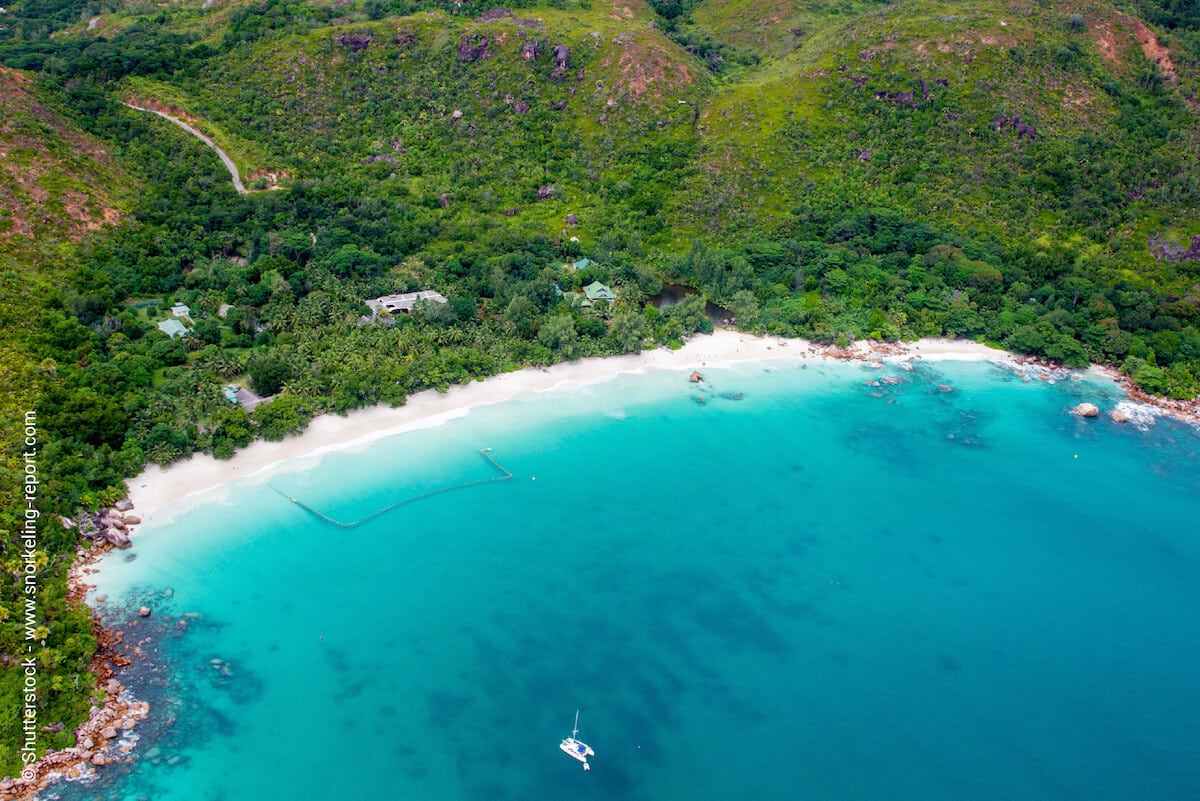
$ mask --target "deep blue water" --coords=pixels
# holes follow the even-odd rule
[[[1089,382],[1025,383],[986,363],[922,366],[897,386],[867,387],[882,374],[859,365],[753,366],[708,373],[711,385],[697,390],[683,374],[663,372],[476,409],[465,419],[326,457],[310,471],[280,473],[141,531],[132,561],[109,559],[99,580],[113,614],[152,598],[160,675],[140,688],[156,709],[132,771],[63,792],[64,798],[152,798],[158,801],[293,801],[298,798],[698,800],[763,799],[1196,801],[1200,785],[1200,436],[1167,421],[1145,432],[1065,412],[1083,399],[1112,408],[1114,388]],[[485,446],[514,477],[407,503],[354,529],[338,529],[286,500],[291,495],[347,521],[420,493],[500,475],[477,451]],[[595,755],[589,774],[557,750],[576,712]],[[171,619],[195,612],[185,633]]]

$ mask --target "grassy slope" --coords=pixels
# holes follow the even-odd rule
[[[752,55],[768,58],[778,58],[807,45],[813,38],[883,4],[888,0],[748,0],[702,0],[694,10],[691,24],[684,26],[685,31],[710,37],[740,55]]]
[[[29,308],[45,296],[65,265],[72,244],[88,232],[119,218],[129,180],[98,143],[85,135],[40,99],[31,75],[0,68],[0,327],[4,332],[0,357],[6,391],[0,396],[0,419],[5,437],[16,432],[15,420],[25,409],[34,408],[40,374],[24,355],[23,338],[28,335]],[[5,461],[5,478],[0,484],[0,508],[6,507],[17,482],[10,479],[11,462]],[[6,457],[14,451],[5,447]]]
[[[1144,242],[1151,229],[1182,237],[1200,232],[1200,215],[1181,201],[1181,173],[1195,168],[1196,118],[1178,101],[1161,133],[1147,138],[1133,127],[1118,98],[1139,95],[1142,75],[1153,68],[1136,39],[1140,24],[1104,3],[983,0],[820,3],[802,0],[701,0],[683,29],[691,36],[708,36],[735,52],[757,54],[762,62],[713,80],[701,63],[655,28],[647,5],[603,0],[586,9],[517,9],[517,19],[475,20],[433,12],[372,22],[348,9],[342,25],[242,46],[211,61],[202,78],[130,83],[131,94],[153,95],[194,115],[249,163],[312,179],[333,170],[361,175],[373,192],[427,205],[447,193],[463,222],[524,226],[556,235],[566,212],[576,212],[588,227],[636,207],[670,211],[660,245],[676,250],[698,235],[784,235],[809,210],[880,204],[948,229],[1002,241],[1025,236],[1074,243],[1084,258],[1115,257],[1142,270],[1153,267]],[[1082,195],[1045,175],[1113,149],[1138,153],[1104,198]],[[202,12],[188,4],[167,21],[212,43],[238,4]],[[991,125],[997,115],[1015,113],[1038,128],[1035,141]],[[460,40],[488,36],[488,55],[475,62],[455,58]],[[921,91],[924,79],[929,96],[914,107],[875,99],[875,92]],[[1181,68],[1165,92],[1176,99],[1195,94],[1195,76]],[[555,76],[549,50],[558,43],[572,47],[571,69]],[[1080,222],[1088,204],[1110,206],[1114,212],[1088,232]],[[337,42],[336,36],[368,33],[374,38],[361,53]],[[557,204],[534,203],[538,186],[557,186]],[[527,63],[520,48],[530,38],[543,43],[540,57]],[[648,185],[662,182],[663,170],[673,172],[668,196]],[[1092,153],[1079,153],[1079,138],[1095,139]],[[1157,180],[1136,183],[1139,170],[1155,172]],[[497,210],[520,209],[512,220],[499,220]],[[1175,183],[1158,188],[1164,170]]]
[[[653,15],[641,3],[613,4],[598,2],[590,9],[520,11],[516,18],[482,21],[433,12],[374,22],[362,21],[240,47],[214,62],[199,80],[183,81],[162,90],[162,99],[206,121],[208,127],[257,144],[267,161],[304,181],[334,172],[359,177],[370,192],[432,205],[445,193],[464,222],[481,215],[491,224],[528,226],[557,235],[568,211],[585,221],[581,236],[604,215],[606,203],[637,196],[639,171],[681,169],[694,143],[695,104],[710,90],[707,71],[650,25]],[[460,41],[479,41],[487,37],[487,55],[471,61],[456,56]],[[570,67],[557,71],[552,51],[557,44],[571,48]],[[371,36],[371,43],[360,52],[338,42],[338,36]],[[557,189],[555,203],[537,203],[537,189],[548,184]],[[536,40],[540,55],[524,59],[522,45]],[[129,82],[145,95],[154,91],[149,81]],[[519,209],[513,218],[502,218],[499,211]]]
[[[727,88],[705,113],[705,159],[689,198],[708,199],[701,212],[730,218],[729,207],[761,220],[782,215],[793,203],[818,206],[837,198],[903,209],[941,227],[1001,238],[1028,235],[1070,236],[1072,226],[1061,211],[1070,202],[1036,180],[1048,165],[1070,157],[1071,143],[1083,135],[1123,145],[1130,139],[1106,86],[1134,93],[1136,80],[1148,67],[1128,20],[1104,8],[1084,15],[1092,29],[1070,30],[1068,21],[1078,4],[1038,5],[974,0],[948,3],[902,2],[809,32],[790,54]],[[1167,217],[1180,233],[1200,231],[1200,216],[1171,198],[1150,195],[1143,203],[1116,197],[1105,200],[1126,212],[1114,224],[1126,246],[1122,256],[1144,267],[1150,266],[1144,243],[1147,217],[1158,225]],[[1192,130],[1186,138],[1164,137],[1150,143],[1146,161],[1176,162],[1173,169],[1195,167],[1196,124],[1180,108],[1175,119]],[[1037,127],[1037,139],[1017,138],[1011,129],[994,130],[993,119],[1014,112]],[[922,79],[929,85],[930,97],[915,107],[875,98],[875,92],[913,91],[920,97]],[[1113,30],[1116,48],[1109,58],[1095,44],[1101,25]],[[1058,51],[1073,45],[1077,50],[1065,64]]]

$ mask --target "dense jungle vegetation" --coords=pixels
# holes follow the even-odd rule
[[[5,373],[0,602],[0,707],[17,710],[25,627],[19,613],[19,420],[36,408],[41,438],[40,721],[66,730],[40,733],[40,746],[67,747],[96,690],[85,668],[95,647],[86,610],[65,600],[65,574],[78,538],[56,518],[113,502],[145,463],[167,464],[201,450],[225,458],[255,438],[278,439],[303,429],[313,416],[407,397],[526,365],[673,345],[713,326],[705,306],[715,302],[741,329],[844,345],[861,338],[969,337],[1071,365],[1113,363],[1149,391],[1182,399],[1200,394],[1200,103],[1200,10],[1186,0],[1134,0],[1121,4],[1040,0],[670,0],[525,2],[229,0],[212,4],[24,0],[0,15],[0,242],[0,367]],[[171,123],[121,105],[125,101],[157,107],[193,122],[232,156],[251,191],[240,196],[211,150]],[[421,303],[412,315],[372,315],[364,299],[412,289],[437,289],[449,303]],[[0,773],[14,774],[20,728],[4,718]],[[275,398],[250,412],[224,398],[230,383]],[[579,305],[578,290],[597,280],[616,289],[616,302]],[[185,303],[187,336],[172,339],[156,327]],[[695,293],[673,306],[652,303],[668,283]]]

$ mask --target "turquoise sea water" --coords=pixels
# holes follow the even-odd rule
[[[110,557],[98,579],[114,619],[149,601],[156,615],[138,629],[157,661],[139,672],[137,692],[155,704],[134,767],[58,791],[63,798],[240,801],[309,798],[666,801],[706,799],[1195,800],[1200,793],[1200,436],[1165,421],[1146,432],[1065,413],[1083,399],[1112,408],[1113,387],[1085,382],[1025,383],[987,364],[943,363],[907,373],[855,365],[749,366],[706,374],[712,386],[696,389],[682,373],[663,372],[481,408],[439,429],[409,433],[247,486],[140,532],[133,561]],[[285,500],[288,493],[338,519],[353,520],[408,496],[499,475],[477,452],[485,446],[514,477],[409,503],[354,529],[339,529]],[[596,751],[589,774],[557,750],[580,709],[581,735]],[[905,382],[876,389],[864,384],[885,374]],[[173,619],[196,612],[182,633]]]

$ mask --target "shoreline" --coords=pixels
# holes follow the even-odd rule
[[[325,414],[313,419],[304,431],[278,442],[256,441],[223,462],[205,453],[165,467],[151,466],[129,481],[129,499],[145,522],[169,522],[181,507],[241,480],[261,476],[288,464],[361,447],[404,432],[435,427],[464,416],[477,407],[501,403],[529,393],[544,393],[603,383],[622,375],[643,374],[653,369],[683,372],[725,368],[757,362],[813,362],[856,361],[869,364],[951,361],[992,362],[1026,379],[1052,380],[1089,374],[1113,381],[1126,396],[1128,404],[1155,408],[1153,415],[1169,416],[1200,429],[1200,400],[1174,401],[1147,396],[1113,368],[1093,364],[1086,370],[1067,369],[967,340],[925,339],[910,343],[860,342],[844,350],[801,339],[758,336],[719,328],[711,335],[695,335],[679,351],[660,348],[630,355],[587,358],[543,368],[529,367],[450,388],[445,394],[430,389],[411,396],[401,408],[381,405],[352,411],[344,416]],[[115,650],[125,632],[117,625],[106,625],[93,607],[94,630],[101,647],[90,667],[107,693],[104,704],[92,707],[92,714],[77,730],[77,742],[87,742],[109,726],[126,732],[149,713],[148,705],[133,698],[113,675],[130,662]],[[127,760],[134,746],[112,740],[120,749],[116,758],[93,763],[79,746],[49,753],[33,766],[37,779],[0,789],[0,801],[32,799],[54,779],[92,770],[92,764]],[[69,597],[85,601],[92,586],[85,579],[97,570],[95,564],[113,546],[95,543],[81,547],[68,579]],[[1125,421],[1117,409],[1108,411],[1114,420]]]
[[[95,777],[97,769],[106,765],[130,762],[139,738],[135,725],[150,714],[150,704],[137,699],[117,676],[134,661],[126,654],[140,655],[140,648],[123,647],[126,627],[106,625],[98,611],[92,607],[92,627],[99,646],[87,669],[96,679],[96,690],[103,700],[94,699],[89,717],[75,729],[76,745],[62,750],[46,752],[40,760],[28,766],[32,778],[17,777],[0,782],[0,801],[34,801],[41,791],[57,783],[87,781]],[[87,579],[97,571],[96,563],[114,547],[107,543],[95,542],[81,545],[68,572],[67,597],[69,601],[86,603],[87,595],[92,586]]]
[[[1113,381],[1133,405],[1156,408],[1156,412],[1143,411],[1142,420],[1165,415],[1200,428],[1200,400],[1174,401],[1146,395],[1113,368],[1093,364],[1086,369],[1069,369],[971,341],[930,338],[908,343],[859,342],[844,350],[803,339],[758,336],[720,328],[710,335],[694,335],[679,351],[659,348],[628,355],[586,358],[542,368],[529,367],[462,385],[453,385],[445,394],[428,389],[410,396],[402,407],[378,405],[340,415],[329,413],[314,418],[304,431],[277,442],[255,441],[224,462],[204,453],[162,468],[154,464],[129,481],[129,496],[145,522],[162,522],[163,513],[238,480],[261,476],[287,463],[366,446],[381,439],[410,431],[435,427],[468,414],[473,408],[501,403],[528,393],[543,393],[606,382],[622,375],[643,374],[650,370],[686,371],[725,368],[756,362],[855,361],[881,363],[885,361],[986,361],[1045,379],[1088,373]],[[1125,422],[1129,417],[1117,415],[1114,419]]]
[[[755,362],[794,362],[828,360],[881,361],[886,358],[967,361],[1015,360],[1019,357],[970,341],[926,339],[913,343],[862,344],[842,350],[794,338],[764,337],[719,329],[711,335],[695,335],[679,351],[660,348],[622,356],[590,357],[539,369],[529,367],[450,388],[445,394],[430,389],[410,396],[403,407],[380,405],[354,410],[343,416],[330,413],[315,417],[304,431],[277,442],[255,441],[224,462],[204,453],[166,467],[150,466],[129,482],[129,496],[144,523],[162,522],[165,512],[236,481],[260,476],[288,463],[366,446],[381,439],[414,430],[432,428],[469,414],[473,408],[505,402],[524,394],[551,392],[606,382],[622,375],[643,374],[650,370],[690,371],[704,369],[719,369]]]

